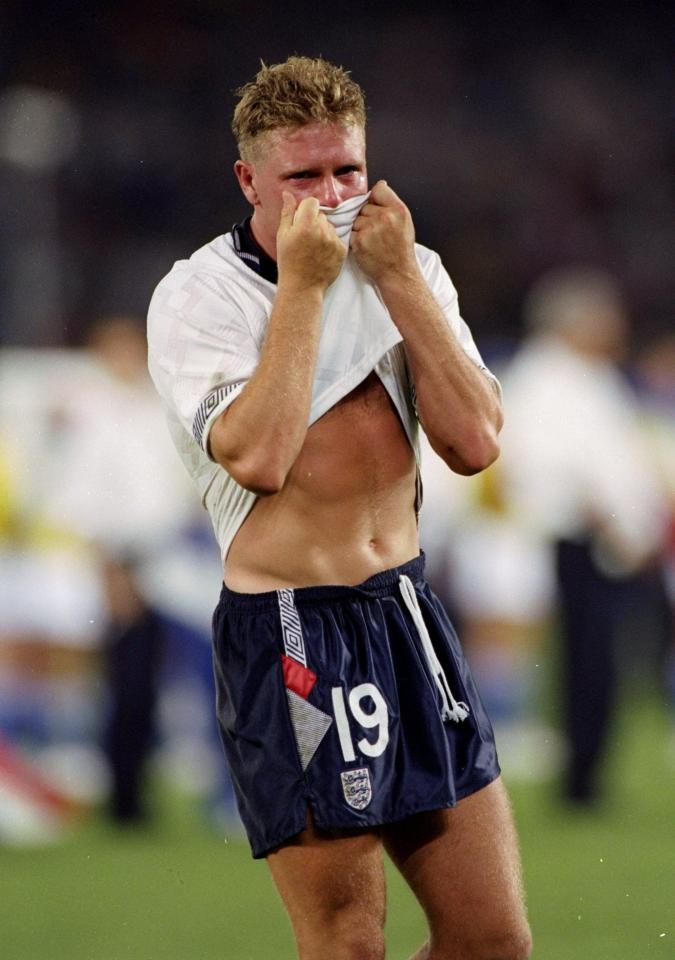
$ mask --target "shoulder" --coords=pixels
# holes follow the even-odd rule
[[[190,258],[177,261],[155,288],[148,311],[149,332],[158,326],[166,327],[168,319],[174,324],[181,323],[223,334],[232,326],[249,326],[254,333],[265,320],[273,299],[274,287],[261,279],[236,256],[232,245],[231,234],[224,234],[198,249]],[[266,283],[272,290],[264,289]]]
[[[236,299],[245,294],[247,283],[246,269],[235,255],[232,246],[230,233],[216,238],[193,253],[189,258],[176,261],[171,269],[160,281],[155,289],[153,301],[170,299],[179,306],[187,295],[192,303],[199,300],[200,292],[204,294],[208,291],[225,299]]]
[[[417,259],[421,269],[427,281],[444,282],[452,286],[452,282],[447,272],[440,256],[436,251],[421,244],[415,242],[415,250]]]
[[[418,262],[423,275],[429,287],[442,308],[445,310],[456,307],[457,297],[457,291],[445,267],[439,254],[435,251],[421,244],[415,243],[415,250]]]
[[[428,266],[431,264],[441,263],[441,259],[438,253],[430,248],[418,242],[415,242],[415,250],[418,261],[422,267]]]

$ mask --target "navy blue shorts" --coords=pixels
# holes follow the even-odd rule
[[[279,590],[260,594],[239,594],[224,587],[214,615],[214,657],[218,721],[237,796],[239,810],[255,858],[263,856],[305,828],[309,806],[316,826],[329,830],[371,827],[400,820],[420,812],[448,807],[494,780],[500,774],[491,725],[478,695],[455,632],[443,608],[424,579],[422,555],[400,567],[379,573],[356,587],[326,586]]]

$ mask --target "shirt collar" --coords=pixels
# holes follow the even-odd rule
[[[276,262],[264,251],[255,238],[251,226],[251,215],[232,227],[234,251],[245,264],[265,279],[275,284],[278,280],[278,271]],[[343,241],[348,242],[354,221],[370,196],[370,193],[351,198],[334,208],[322,206],[321,210],[335,229],[337,234]]]

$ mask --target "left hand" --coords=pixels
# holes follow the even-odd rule
[[[361,270],[376,284],[395,274],[413,276],[417,274],[418,268],[414,247],[415,237],[414,226],[410,212],[403,202],[384,180],[380,180],[374,186],[368,201],[361,210],[354,224],[350,242],[350,247]]]

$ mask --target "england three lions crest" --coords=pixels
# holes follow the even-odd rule
[[[368,768],[360,768],[341,772],[342,787],[346,802],[353,808],[358,810],[362,810],[366,808],[372,799],[372,790],[369,772]]]

